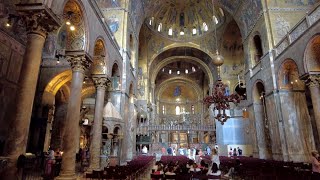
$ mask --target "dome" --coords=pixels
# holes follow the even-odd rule
[[[147,4],[149,11],[152,11],[152,16],[147,17],[146,22],[145,22],[150,29],[170,39],[177,41],[183,41],[183,40],[196,38],[213,31],[215,25],[220,26],[224,21],[224,13],[222,9],[215,5],[215,14],[213,17],[213,7],[211,1],[205,1],[193,0],[183,1],[161,0],[162,3],[158,2]]]

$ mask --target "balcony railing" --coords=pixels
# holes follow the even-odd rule
[[[152,131],[215,131],[215,127],[212,125],[143,125],[137,128],[139,132],[139,129],[143,129],[149,131],[149,132]]]

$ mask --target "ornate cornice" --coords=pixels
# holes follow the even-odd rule
[[[96,88],[99,89],[106,89],[108,80],[107,77],[95,76],[92,77],[92,78],[94,82]]]
[[[306,85],[310,87],[319,87],[320,85],[320,75],[309,75],[307,79],[305,81]]]
[[[86,56],[84,55],[67,55],[66,58],[67,60],[70,64],[73,72],[78,71],[82,72],[82,73],[86,72],[84,71],[89,68],[91,64],[91,61],[87,60]]]

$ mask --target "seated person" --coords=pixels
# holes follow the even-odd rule
[[[209,165],[206,163],[205,163],[203,168],[202,169],[202,174],[207,174],[209,170]]]
[[[159,162],[158,160],[152,168],[152,171],[153,173],[157,170],[160,163]]]
[[[176,175],[176,173],[174,173],[174,168],[175,167],[171,166],[167,169],[169,170],[164,174],[167,175]]]
[[[223,176],[227,177],[231,176],[231,177],[235,176],[235,174],[239,173],[240,167],[242,165],[239,159],[236,159],[235,164],[234,166],[229,169],[228,173]]]
[[[200,165],[198,167],[202,169],[205,168],[205,164],[206,164],[204,160],[201,160]]]
[[[190,169],[193,165],[194,163],[194,161],[190,159],[186,165],[186,167]]]
[[[163,169],[163,167],[162,166],[158,166],[158,169],[152,174],[161,175],[159,174],[164,174]]]
[[[201,170],[197,165],[195,162],[192,167],[191,167],[189,171],[194,173],[201,172]]]
[[[217,164],[215,163],[213,163],[210,171],[208,171],[207,175],[220,176],[221,174],[221,172],[218,168]]]

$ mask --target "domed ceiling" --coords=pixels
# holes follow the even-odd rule
[[[173,40],[178,41],[195,38],[203,35],[213,31],[215,25],[220,26],[225,20],[224,14],[223,10],[216,5],[215,6],[214,17],[213,14],[213,6],[211,0],[190,0],[186,1],[180,0],[154,0],[146,4],[146,8],[150,11],[149,15],[146,19],[146,23],[149,28],[158,33],[164,36]]]

